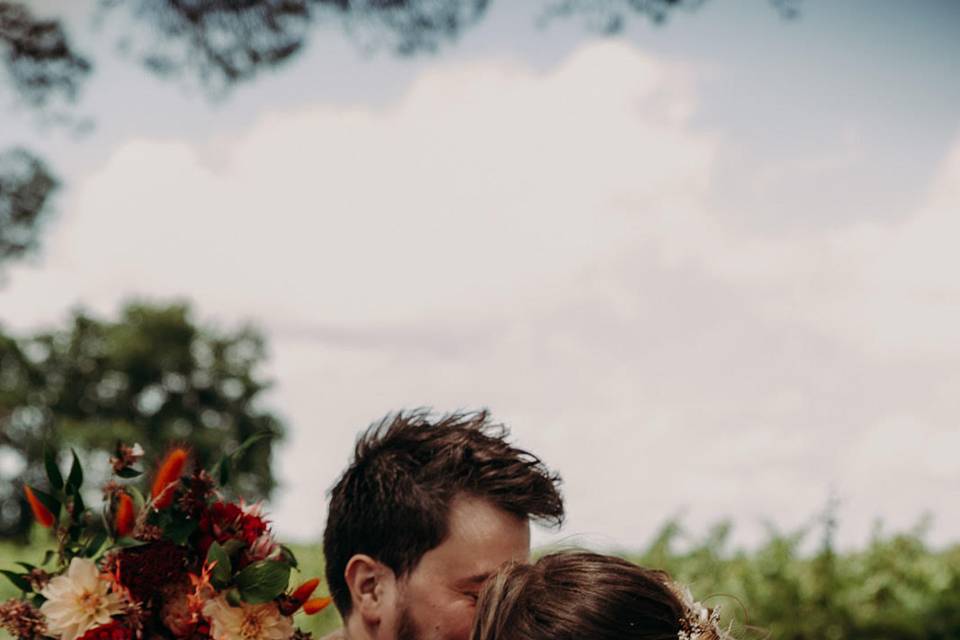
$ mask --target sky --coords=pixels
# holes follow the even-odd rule
[[[110,317],[129,298],[190,299],[198,321],[228,328],[252,321],[264,330],[271,352],[266,372],[275,383],[264,404],[284,417],[289,430],[274,465],[282,485],[270,507],[278,533],[290,539],[315,539],[323,529],[325,493],[343,470],[357,432],[389,411],[428,405],[440,411],[486,407],[511,428],[515,440],[562,474],[569,519],[560,532],[537,530],[534,542],[573,541],[596,547],[641,547],[668,518],[680,517],[694,539],[720,520],[731,519],[737,545],[756,545],[771,526],[784,532],[815,523],[831,500],[837,503],[841,545],[863,545],[879,520],[887,531],[911,528],[931,514],[929,539],[936,544],[959,540],[960,369],[960,258],[954,248],[960,224],[960,5],[949,1],[803,2],[801,18],[786,22],[766,2],[713,2],[654,27],[636,19],[620,37],[603,38],[576,19],[536,26],[540,2],[497,2],[481,23],[435,55],[406,58],[362,51],[335,26],[320,28],[305,53],[282,69],[213,102],[194,86],[152,78],[114,53],[110,25],[91,31],[82,2],[67,8],[75,38],[102,60],[77,109],[97,120],[85,136],[41,126],[24,110],[8,109],[0,126],[0,146],[23,143],[46,155],[64,181],[39,257],[9,269],[0,291],[0,321],[7,330],[25,333],[59,324],[77,304]],[[39,11],[63,12],[62,2],[42,0]]]

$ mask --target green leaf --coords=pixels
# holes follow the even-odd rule
[[[164,532],[171,541],[178,545],[186,545],[190,537],[197,528],[197,522],[193,520],[182,518],[173,521],[165,527]]]
[[[135,478],[140,476],[144,473],[131,467],[125,467],[115,473],[118,476],[126,479]]]
[[[272,438],[273,434],[268,431],[261,431],[250,436],[231,453],[222,457],[213,468],[211,475],[218,479],[220,485],[225,486],[228,484],[232,473],[232,467],[253,445],[262,440]]]
[[[29,582],[25,576],[8,570],[0,570],[0,572],[8,578],[20,591],[27,592],[33,591]]]
[[[229,483],[230,477],[230,460],[228,456],[223,456],[220,460],[217,465],[216,471],[214,475],[218,478],[218,481],[221,486],[225,486]]]
[[[127,486],[126,489],[133,500],[136,513],[140,513],[146,504],[146,499],[142,492],[140,492],[135,486]]]
[[[82,486],[83,480],[83,470],[75,450],[71,449],[73,456],[73,460],[65,488],[65,490],[68,494],[77,490]]]
[[[242,603],[242,599],[239,592],[236,588],[230,588],[225,593],[225,598],[228,603],[231,607],[239,607]]]
[[[285,563],[273,560],[263,560],[251,564],[246,567],[235,576],[235,582],[244,601],[251,604],[261,604],[271,601],[287,589],[291,567]]]
[[[264,439],[270,439],[273,434],[268,431],[261,431],[250,436],[235,450],[229,456],[235,461],[239,460],[244,453],[256,443]]]
[[[47,477],[54,491],[58,491],[62,490],[64,483],[63,478],[57,463],[56,452],[48,446],[44,448],[44,461]]]
[[[298,562],[294,553],[288,546],[281,544],[279,546],[283,557],[285,562],[294,568],[298,568]]]
[[[86,508],[86,507],[79,490],[74,490],[71,494],[73,501],[73,512],[75,520],[81,521],[82,515]]]
[[[225,551],[230,557],[234,557],[236,555],[245,547],[245,543],[243,541],[235,539],[230,539],[222,545]]]
[[[41,565],[44,566],[48,565],[51,560],[56,557],[56,552],[53,550],[47,550],[44,555],[43,561],[42,561]]]
[[[28,571],[32,571],[37,568],[35,567],[37,566],[24,562],[18,561],[16,563]]]
[[[147,541],[143,541],[130,537],[123,537],[118,539],[114,542],[113,546],[117,548],[132,548],[142,546],[149,543]]]
[[[213,542],[208,551],[206,558],[206,563],[216,563],[211,571],[211,580],[215,586],[224,586],[230,582],[232,571],[232,566],[229,556],[221,545],[217,542]]]
[[[109,537],[105,531],[101,530],[96,533],[87,543],[82,554],[86,557],[95,557]]]
[[[81,553],[82,547],[80,544],[80,538],[84,531],[84,527],[83,523],[76,523],[68,527],[68,533],[69,539],[74,545],[73,547],[77,554]]]

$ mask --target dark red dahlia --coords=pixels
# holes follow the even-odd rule
[[[145,603],[152,601],[166,586],[181,579],[189,567],[189,556],[187,550],[167,540],[161,540],[140,546],[121,550],[111,560],[110,571],[118,577],[120,583],[129,590],[136,600]]]
[[[197,545],[201,555],[205,556],[211,544],[215,541],[222,544],[230,540],[239,540],[249,547],[262,535],[268,530],[268,523],[257,515],[246,513],[236,504],[232,503],[217,502],[210,505],[201,517],[198,527],[198,540]]]
[[[79,638],[79,640],[132,640],[133,636],[133,631],[119,620],[114,620],[109,623],[92,628]]]

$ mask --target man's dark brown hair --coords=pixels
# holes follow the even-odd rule
[[[487,411],[452,414],[436,417],[425,409],[389,415],[373,425],[357,440],[354,459],[330,493],[330,504],[324,539],[327,581],[336,606],[344,618],[351,610],[351,596],[343,574],[349,559],[356,554],[366,554],[389,567],[400,578],[415,568],[424,554],[442,543],[448,535],[448,519],[451,501],[461,493],[488,500],[500,509],[519,517],[559,525],[564,514],[558,476],[547,469],[537,457],[508,443],[508,429],[490,421]]]

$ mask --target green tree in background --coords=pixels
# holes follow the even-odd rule
[[[285,431],[280,419],[258,407],[258,396],[268,386],[257,370],[266,358],[263,338],[251,327],[228,333],[195,325],[185,304],[157,305],[127,304],[117,321],[104,321],[81,311],[73,314],[65,328],[18,338],[0,334],[0,458],[7,468],[22,466],[18,480],[44,487],[43,449],[46,444],[57,449],[74,446],[81,452],[111,452],[117,440],[142,444],[147,453],[146,466],[164,454],[172,442],[189,444],[198,464],[208,467],[254,433],[268,432],[274,437],[259,441],[240,459],[231,486],[250,500],[269,496],[275,485],[270,464],[272,445]],[[0,537],[25,538],[31,521],[17,483],[5,481],[0,486]]]

